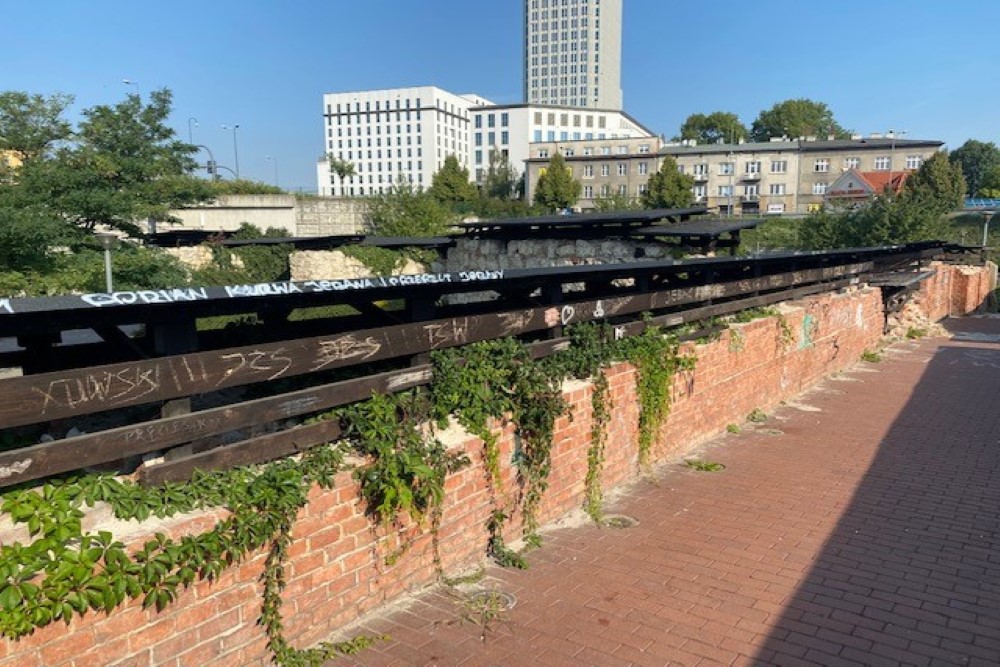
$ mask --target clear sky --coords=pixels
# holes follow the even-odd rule
[[[1,11],[0,90],[75,94],[74,113],[91,105],[117,102],[137,87],[142,94],[164,86],[174,91],[174,128],[186,140],[190,123],[195,143],[209,146],[221,164],[234,168],[233,134],[219,126],[240,124],[236,135],[241,175],[272,183],[277,178],[282,187],[315,190],[315,162],[323,150],[322,93],[434,84],[455,93],[475,92],[499,103],[521,102],[522,4],[520,0],[176,0],[165,2],[113,0],[6,0]],[[689,113],[734,111],[748,126],[759,112],[786,98],[806,97],[827,103],[842,126],[863,133],[907,130],[907,138],[941,139],[954,149],[968,139],[1000,140],[1000,78],[994,34],[1000,21],[999,0],[872,0],[860,3],[819,3],[806,0],[700,0],[624,0],[623,85],[626,111],[653,131],[672,137]]]

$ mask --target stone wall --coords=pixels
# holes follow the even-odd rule
[[[459,237],[454,247],[448,249],[444,264],[446,271],[510,269],[581,265],[586,264],[610,264],[664,259],[671,256],[670,249],[661,244],[619,240],[547,239],[511,240],[478,239]]]
[[[341,252],[342,251],[294,251],[289,258],[291,280],[296,281],[334,279],[352,279],[370,277],[374,274],[370,268],[360,261]],[[424,273],[426,268],[410,259],[401,268],[393,272],[395,275]]]
[[[695,369],[674,378],[672,411],[651,454],[654,463],[678,458],[731,423],[740,423],[755,407],[767,411],[825,376],[853,364],[880,340],[883,324],[881,291],[873,288],[853,288],[841,293],[820,295],[782,305],[781,315],[738,325],[708,344],[685,344],[683,351],[697,356]],[[92,613],[65,626],[54,623],[19,641],[0,640],[0,667],[77,667],[112,664],[227,666],[271,664],[258,618],[260,610],[261,572],[266,553],[258,552],[227,570],[214,582],[200,581],[183,590],[163,612],[142,609],[140,602],[128,603],[107,615]],[[436,582],[432,540],[426,529],[410,525],[389,532],[366,517],[357,482],[349,472],[341,472],[331,491],[314,488],[293,529],[283,609],[288,637],[298,647],[310,646],[359,616],[409,592]],[[447,446],[468,455],[473,465],[448,477],[439,535],[441,564],[447,574],[463,571],[483,561],[487,538],[484,525],[492,508],[480,442],[454,426],[441,436]],[[591,419],[591,383],[571,381],[562,388],[572,413],[557,420],[552,452],[552,474],[537,517],[543,522],[555,520],[583,504]],[[638,476],[636,371],[625,363],[608,368],[612,405],[602,482],[606,491]],[[123,540],[137,549],[157,530],[174,537],[207,531],[225,512],[192,513],[163,523],[135,526]],[[969,277],[963,308],[983,299],[987,280],[977,280],[977,271],[947,267],[921,290],[930,303],[953,302],[954,272]],[[412,546],[391,566],[385,557],[398,548],[402,533],[418,534]],[[511,427],[500,432],[501,461],[510,462],[515,445]],[[506,488],[514,489],[516,472],[507,462],[502,471]],[[520,534],[519,516],[506,527],[511,541]]]
[[[286,229],[290,236],[318,236],[356,234],[361,232],[364,226],[365,203],[362,199],[305,197],[290,195],[222,195],[212,202],[193,207],[169,211],[171,215],[179,219],[180,223],[158,223],[157,231],[181,230],[235,231],[245,222],[263,229],[270,227]]]

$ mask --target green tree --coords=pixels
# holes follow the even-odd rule
[[[285,194],[285,190],[277,186],[262,182],[245,179],[236,179],[228,180],[209,181],[209,188],[213,195],[243,195],[266,194]]]
[[[493,148],[489,154],[488,166],[483,179],[482,192],[485,197],[496,199],[511,199],[519,196],[518,189],[520,178],[517,172],[510,163],[507,155]]]
[[[979,190],[976,194],[983,197],[1000,198],[1000,164],[987,171],[982,179]]]
[[[904,197],[916,200],[924,206],[940,214],[946,213],[963,208],[964,203],[966,184],[960,164],[950,161],[946,153],[936,153],[924,162],[916,172],[910,175],[904,184]]]
[[[353,176],[356,173],[354,163],[335,157],[331,152],[328,157],[331,172],[336,174],[342,181],[349,177]]]
[[[569,208],[578,201],[582,188],[581,183],[573,178],[571,170],[566,165],[561,153],[557,152],[550,160],[548,167],[539,175],[533,199],[535,203],[544,206],[547,210],[554,211]]]
[[[650,176],[646,191],[641,198],[643,206],[650,209],[659,208],[683,208],[691,205],[694,201],[693,189],[694,181],[693,177],[679,172],[677,162],[673,157],[665,156],[660,167],[659,171]]]
[[[803,221],[800,230],[800,238],[805,248],[820,249],[846,247],[866,247],[945,238],[947,231],[947,223],[939,211],[927,206],[921,197],[886,193],[855,209],[839,213],[823,210],[813,214]]]
[[[970,139],[949,154],[949,158],[952,163],[959,165],[966,180],[968,191],[971,196],[987,196],[982,190],[988,187],[992,189],[996,189],[996,183],[988,186],[986,182],[990,173],[1000,167],[1000,149],[992,142],[984,142]]]
[[[173,131],[166,123],[171,110],[171,93],[166,89],[152,92],[148,105],[137,95],[130,95],[122,102],[113,106],[101,105],[86,110],[71,144],[60,147],[43,159],[28,160],[19,170],[17,184],[0,187],[0,207],[29,208],[45,212],[47,216],[65,221],[84,231],[89,231],[99,224],[133,234],[140,232],[135,221],[143,219],[162,221],[172,220],[168,210],[210,199],[212,192],[208,183],[189,174],[196,164],[192,157],[196,147],[177,140]]]
[[[478,194],[474,185],[470,182],[468,169],[462,167],[454,154],[449,154],[445,159],[442,167],[432,176],[432,183],[429,189],[430,194],[437,200],[445,205],[466,204],[472,202],[476,199]]]
[[[616,192],[607,196],[601,196],[593,200],[594,206],[594,210],[598,212],[610,212],[632,210],[639,210],[643,208],[641,201],[639,199]]]
[[[750,134],[752,141],[767,141],[771,138],[785,136],[792,138],[803,136],[817,136],[825,138],[830,134],[840,138],[848,138],[851,134],[837,123],[832,112],[826,104],[802,98],[804,99],[791,99],[775,104],[772,108],[762,111],[752,125]]]
[[[705,144],[726,143],[737,143],[748,136],[747,129],[740,121],[737,115],[730,112],[717,111],[709,114],[696,113],[689,116],[682,125],[680,129],[680,139],[689,140],[693,139]]]
[[[70,124],[62,117],[67,107],[72,103],[74,97],[63,94],[55,94],[48,97],[17,91],[0,91],[0,152],[12,152],[21,162],[45,155],[55,143],[70,138],[72,132]]]
[[[365,216],[366,226],[371,234],[381,236],[420,237],[445,235],[455,220],[455,214],[426,191],[415,189],[410,183],[402,182],[394,185],[389,191],[367,198],[367,208]]]

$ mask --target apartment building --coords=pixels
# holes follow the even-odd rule
[[[476,95],[459,95],[431,86],[327,94],[323,97],[325,154],[317,162],[318,193],[322,196],[367,196],[387,191],[396,183],[407,181],[418,187],[429,187],[434,173],[439,170],[448,155],[455,154],[462,165],[469,166],[471,110],[475,107],[489,105],[490,101]],[[354,174],[343,178],[330,170],[328,155],[353,165]]]
[[[621,109],[623,105],[621,82],[622,0],[524,0],[524,99],[526,103],[609,109]]]
[[[593,109],[565,106],[519,104],[515,105],[497,105],[473,108],[470,112],[472,119],[472,138],[470,176],[477,182],[482,182],[485,171],[489,164],[489,156],[491,149],[506,154],[510,163],[518,173],[523,173],[526,160],[531,156],[530,149],[532,142],[579,142],[613,140],[632,138],[656,138],[652,132],[626,113],[617,110]]]
[[[867,138],[855,137],[845,140],[807,138],[756,143],[699,145],[694,142],[675,143],[610,141],[548,142],[532,144],[528,164],[527,193],[531,198],[541,168],[547,165],[551,155],[559,150],[583,187],[578,207],[582,210],[594,209],[595,199],[615,194],[638,198],[644,192],[650,175],[659,169],[664,155],[676,159],[679,171],[693,176],[695,200],[724,213],[751,215],[764,214],[805,214],[822,207],[827,190],[845,172],[851,169],[867,172],[892,172],[912,172],[944,145],[942,141],[903,139],[873,135]]]

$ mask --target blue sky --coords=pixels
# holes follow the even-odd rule
[[[164,86],[174,91],[174,127],[186,139],[190,118],[195,118],[194,143],[208,145],[220,163],[234,168],[233,134],[219,126],[240,124],[237,136],[241,176],[272,182],[277,178],[283,187],[315,189],[315,161],[322,151],[322,93],[431,84],[456,92],[475,92],[502,104],[521,101],[521,0],[236,0],[148,2],[117,0],[12,0],[3,7],[0,90],[75,94],[74,112],[95,104],[114,103],[135,89],[121,82],[134,79],[143,94]],[[759,112],[786,98],[806,97],[827,103],[843,126],[864,133],[906,130],[909,138],[941,139],[954,149],[967,139],[1000,140],[1000,90],[992,29],[1000,23],[1000,3],[995,0],[880,0],[842,5],[793,0],[691,2],[687,0],[624,0],[623,83],[626,111],[656,132],[672,136],[690,113],[732,110],[748,125]]]

